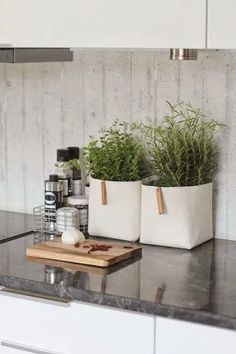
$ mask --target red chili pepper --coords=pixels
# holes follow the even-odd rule
[[[108,251],[111,247],[112,249],[112,246],[103,244],[95,244],[91,245],[84,245],[83,248],[90,248],[88,252],[89,255],[91,252],[100,251]]]

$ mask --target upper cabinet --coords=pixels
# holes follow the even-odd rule
[[[0,0],[0,44],[10,44],[16,47],[55,47],[106,48],[169,48],[173,47],[186,48],[205,48],[206,28],[206,0],[97,0]],[[220,3],[220,0],[212,0],[212,2]],[[233,0],[226,0],[232,4]]]
[[[235,34],[236,30],[236,22],[235,18],[236,10],[236,0],[208,0],[208,43],[207,47],[212,49],[216,48],[223,49],[236,49],[236,38]]]

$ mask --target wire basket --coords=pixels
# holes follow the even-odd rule
[[[84,234],[88,234],[88,223],[84,223],[83,213],[81,210],[77,210],[77,216],[73,213],[68,213],[68,208],[64,208],[60,209],[60,215],[57,217],[54,210],[53,214],[45,210],[45,206],[41,205],[33,208],[34,222],[34,231],[41,234],[45,234],[61,235],[63,231],[69,228],[74,227],[79,228]],[[63,210],[64,209],[64,213]]]
[[[33,243],[34,245],[42,243],[48,241],[54,240],[61,235],[55,234],[36,231],[35,233],[34,231],[33,239]]]

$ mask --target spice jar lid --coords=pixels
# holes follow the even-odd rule
[[[59,180],[58,175],[54,174],[50,174],[49,177],[49,181],[52,182],[58,182],[58,178]]]
[[[72,207],[61,207],[63,208],[59,208],[56,213],[57,213],[57,216],[63,216],[72,215],[76,215],[78,214],[78,210],[76,208]]]
[[[57,149],[57,162],[66,162],[70,160],[69,153],[70,152],[66,149]]]
[[[68,204],[73,205],[88,205],[89,201],[89,200],[88,196],[84,195],[79,195],[81,196],[74,196],[68,197],[68,201],[67,199]]]
[[[67,148],[69,156],[69,160],[78,159],[79,159],[80,155],[80,151],[79,147],[69,147]]]

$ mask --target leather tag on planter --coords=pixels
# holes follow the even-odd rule
[[[163,195],[161,187],[158,187],[156,190],[157,203],[158,207],[158,211],[160,215],[164,214],[165,212],[165,207],[164,202]]]
[[[106,183],[107,182],[103,181],[101,183],[101,191],[102,201],[102,205],[106,205],[107,203],[107,198],[106,187]]]

